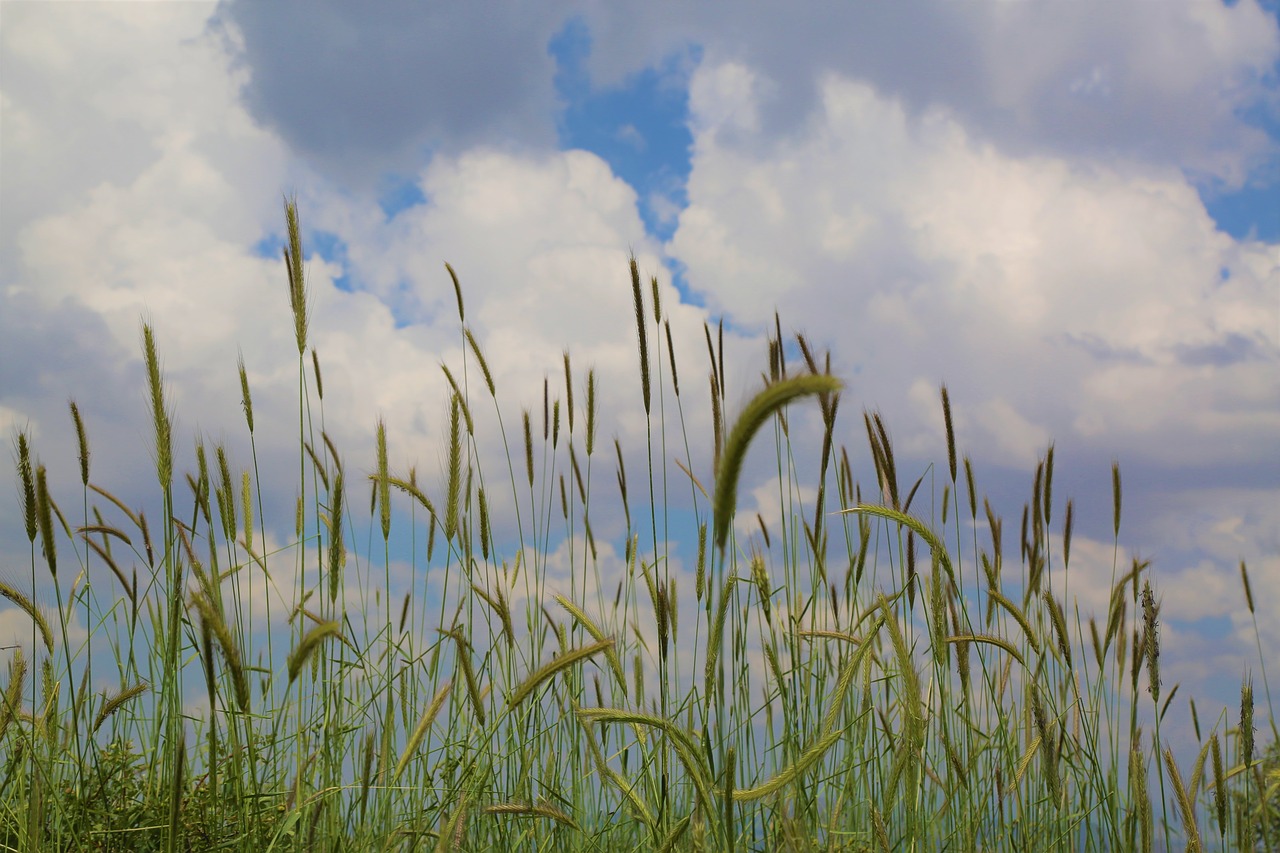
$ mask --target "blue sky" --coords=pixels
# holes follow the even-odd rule
[[[1110,461],[1122,461],[1126,491],[1125,553],[1152,557],[1165,599],[1168,654],[1182,662],[1185,681],[1229,702],[1258,655],[1240,591],[1238,561],[1248,561],[1257,601],[1280,603],[1280,20],[1275,3],[822,3],[800,16],[787,3],[743,2],[729,18],[713,4],[354,5],[335,1],[303,4],[4,4],[0,44],[0,430],[29,429],[57,484],[75,485],[66,399],[77,398],[101,447],[95,476],[142,502],[148,493],[137,342],[140,315],[156,323],[185,433],[223,437],[243,456],[235,359],[243,352],[265,412],[281,416],[258,440],[290,457],[291,334],[282,299],[280,197],[296,193],[306,230],[317,348],[327,367],[327,427],[355,459],[367,459],[375,417],[384,416],[403,464],[437,470],[445,384],[438,365],[462,363],[449,261],[463,280],[469,315],[503,391],[507,426],[540,401],[543,376],[557,377],[563,349],[600,372],[606,429],[629,449],[642,447],[626,259],[631,250],[660,283],[684,375],[704,379],[703,323],[725,321],[732,403],[752,392],[776,308],[784,332],[805,331],[849,382],[844,440],[862,454],[860,408],[883,409],[907,470],[945,461],[936,388],[949,383],[960,437],[991,496],[1016,518],[1039,453],[1056,441],[1060,494],[1076,496],[1080,607],[1088,612],[1110,574]],[[710,474],[705,387],[685,399],[695,470]],[[0,558],[26,564],[15,501],[0,501]],[[768,519],[768,471],[758,470],[743,492]],[[1280,651],[1279,617],[1262,633],[1267,653]],[[12,610],[0,612],[0,631],[24,632]]]

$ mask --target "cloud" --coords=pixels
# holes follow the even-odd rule
[[[1278,22],[1256,2],[1145,5],[1092,2],[1068,4],[951,4],[922,0],[878,6],[825,3],[801,16],[772,1],[741,3],[731,17],[711,8],[615,4],[592,9],[586,16],[596,42],[589,63],[593,79],[606,86],[690,42],[702,45],[712,65],[734,63],[754,69],[769,86],[755,108],[769,144],[784,138],[823,102],[826,75],[861,80],[916,113],[944,103],[979,138],[1007,151],[1185,168],[1238,185],[1252,168],[1276,157],[1275,143],[1243,116],[1270,101],[1262,84],[1280,56]]]
[[[0,218],[0,271],[13,275],[14,235],[27,223],[79,201],[89,192],[129,185],[149,171],[156,188],[173,180],[174,203],[200,207],[226,232],[256,226],[256,220],[232,215],[226,200],[235,198],[235,210],[283,168],[282,149],[261,133],[236,102],[238,76],[230,75],[218,43],[202,35],[210,8],[195,3],[149,8],[109,4],[98,6],[15,7],[7,12],[0,56],[4,80],[2,99],[5,127],[5,156],[0,168],[6,199]],[[276,208],[275,200],[267,198],[266,209]]]
[[[1280,423],[1269,366],[1280,353],[1280,316],[1270,295],[1278,272],[1264,261],[1275,247],[1233,240],[1215,229],[1192,187],[1177,172],[1111,169],[1091,161],[1005,155],[972,137],[956,114],[939,108],[917,113],[866,84],[833,75],[824,82],[820,107],[790,137],[772,141],[755,127],[756,71],[733,64],[699,69],[691,88],[696,137],[688,206],[668,247],[710,307],[748,328],[763,328],[777,306],[785,317],[802,318],[815,339],[833,344],[837,362],[856,375],[858,396],[903,412],[901,389],[949,380],[957,407],[974,406],[1000,454],[1030,462],[1048,437],[1104,440],[1129,455],[1227,462],[1264,456]],[[1226,351],[1240,356],[1207,361],[1187,354]]]
[[[728,17],[713,9],[620,3],[582,8],[566,3],[441,10],[396,2],[373,16],[338,3],[258,5],[231,0],[220,5],[216,21],[225,26],[247,73],[243,92],[254,116],[332,173],[368,180],[379,170],[408,170],[423,149],[458,152],[475,143],[543,150],[555,144],[555,63],[546,46],[570,21],[585,22],[591,45],[586,72],[597,90],[623,85],[633,74],[697,47],[722,68],[734,63],[755,69],[768,86],[753,108],[770,142],[783,138],[821,103],[827,74],[864,81],[916,113],[945,103],[977,137],[1010,151],[1184,168],[1238,187],[1252,170],[1276,157],[1275,143],[1243,117],[1268,101],[1261,84],[1280,56],[1277,22],[1253,0],[1231,4],[1116,5],[1112,3],[951,5],[923,0],[878,7],[832,3],[798,16],[776,2],[749,1]]]
[[[424,147],[456,152],[478,143],[547,149],[555,144],[553,62],[546,44],[564,20],[564,4],[507,4],[500,8],[433,6],[397,2],[382,6],[376,15],[340,2],[274,4],[267,6],[233,0],[220,5],[216,21],[229,27],[249,74],[243,94],[253,116],[326,171],[357,180],[375,178],[380,172],[412,169]]]

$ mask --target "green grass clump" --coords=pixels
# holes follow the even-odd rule
[[[652,280],[648,310],[636,260],[629,261],[647,442],[642,476],[629,478],[621,442],[599,457],[596,371],[576,390],[570,354],[563,353],[564,397],[544,382],[542,416],[525,407],[513,449],[482,344],[464,321],[462,287],[454,270],[462,363],[442,366],[450,387],[439,483],[394,467],[387,427],[377,420],[368,504],[324,426],[320,357],[308,341],[307,291],[297,207],[287,202],[285,264],[298,353],[296,482],[266,484],[260,480],[249,373],[240,359],[239,380],[252,467],[235,471],[226,447],[197,441],[186,464],[176,446],[155,329],[142,329],[158,494],[150,518],[91,480],[88,430],[73,402],[82,506],[64,513],[25,432],[15,435],[19,496],[31,551],[29,592],[6,566],[0,594],[32,618],[30,644],[12,650],[0,690],[0,848],[7,850],[553,850],[1280,849],[1280,760],[1270,699],[1261,707],[1246,679],[1239,709],[1224,709],[1204,732],[1194,700],[1189,701],[1200,754],[1182,762],[1161,727],[1182,708],[1161,676],[1159,602],[1147,563],[1120,558],[1121,470],[1113,466],[1113,573],[1107,613],[1085,614],[1069,598],[1074,501],[1053,515],[1054,447],[1046,449],[1023,513],[1017,560],[1006,563],[1002,520],[979,494],[971,459],[958,453],[947,388],[940,389],[948,465],[939,485],[931,468],[903,490],[890,433],[878,412],[863,413],[875,497],[864,501],[838,417],[843,387],[803,335],[798,372],[776,318],[761,389],[730,419],[723,337],[707,326],[709,434],[690,435],[670,330]],[[766,459],[775,473],[776,522],[736,513],[738,479]],[[489,458],[485,435],[501,436],[499,459]],[[1241,565],[1245,604],[1255,610],[1247,568]],[[293,491],[297,500],[268,508],[268,496]],[[701,477],[684,459],[715,458]],[[397,563],[405,553],[413,571],[406,587]],[[1270,728],[1273,742],[1257,746],[1255,729]]]

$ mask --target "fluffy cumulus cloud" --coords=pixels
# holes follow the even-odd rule
[[[821,104],[803,128],[784,140],[765,144],[760,138],[757,93],[769,84],[737,62],[699,70],[692,83],[691,106],[698,131],[687,207],[670,246],[715,309],[756,328],[770,322],[775,307],[836,347],[844,365],[856,371],[863,397],[885,399],[925,377],[949,378],[961,389],[957,399],[974,405],[973,424],[998,439],[992,450],[1027,462],[1026,437],[1043,436],[1049,423],[1057,436],[1104,441],[1131,454],[1155,454],[1165,461],[1238,461],[1260,457],[1273,443],[1276,427],[1274,363],[1280,352],[1275,246],[1235,241],[1217,230],[1187,180],[1171,169],[1120,170],[1085,160],[1010,155],[972,137],[954,114],[938,108],[917,114],[866,84],[831,75],[824,83]]]
[[[243,89],[250,113],[276,130],[292,149],[318,159],[327,169],[353,180],[376,178],[380,169],[410,168],[429,146],[456,150],[478,143],[555,144],[553,62],[545,47],[566,13],[563,3],[507,5],[485,9],[393,2],[374,14],[342,2],[262,4],[234,0],[221,6],[218,19],[242,35],[240,56],[252,72]]]
[[[1128,159],[1187,169],[1238,185],[1272,147],[1265,134],[1241,118],[1258,101],[1257,81],[1269,74],[1280,48],[1275,20],[1254,0],[1231,4],[1016,3],[961,5],[925,0],[874,6],[826,2],[810,6],[805,15],[768,0],[740,3],[730,16],[713,7],[657,5],[637,2],[585,5],[558,2],[480,10],[444,9],[397,2],[373,16],[338,3],[262,5],[232,1],[219,7],[219,20],[243,36],[241,56],[251,71],[243,92],[253,114],[280,132],[295,150],[321,159],[328,169],[351,180],[369,180],[379,168],[408,168],[427,146],[454,150],[479,142],[529,149],[554,143],[556,95],[547,40],[575,19],[586,23],[593,43],[587,66],[596,85],[610,87],[693,46],[756,69],[772,82],[759,107],[767,138],[785,137],[824,99],[821,71],[861,79],[918,112],[940,102],[1009,150]]]
[[[1154,558],[1178,649],[1210,643],[1224,661],[1251,651],[1253,621],[1241,605],[1238,562],[1248,560],[1259,613],[1279,599],[1275,507],[1280,346],[1280,248],[1220,232],[1200,200],[1205,185],[1239,186],[1276,161],[1276,140],[1248,117],[1275,100],[1276,18],[1243,0],[1233,4],[832,4],[818,20],[763,1],[719,11],[641,4],[435,9],[400,3],[357,12],[343,4],[14,5],[0,34],[3,206],[0,210],[0,430],[28,429],[57,487],[78,488],[66,397],[80,401],[95,449],[94,476],[134,504],[153,491],[138,340],[140,317],[155,325],[178,419],[182,467],[191,467],[190,438],[227,441],[237,467],[250,465],[235,362],[242,353],[254,394],[264,482],[281,484],[272,505],[291,507],[297,466],[297,354],[280,256],[282,195],[296,192],[309,245],[310,333],[325,379],[323,426],[343,450],[354,483],[371,469],[373,424],[386,419],[395,467],[417,466],[426,483],[442,473],[448,390],[441,363],[471,384],[478,448],[522,456],[521,409],[541,432],[543,380],[563,400],[563,351],[570,350],[580,418],[587,369],[599,375],[601,455],[614,435],[636,455],[645,442],[627,256],[634,251],[645,279],[655,273],[680,372],[682,410],[688,445],[667,444],[709,486],[712,465],[703,323],[724,316],[730,409],[757,385],[777,309],[784,335],[800,329],[849,381],[838,442],[861,445],[860,406],[883,408],[910,479],[945,454],[936,386],[949,383],[958,435],[1002,509],[1020,505],[1039,453],[1058,442],[1060,495],[1087,488],[1095,507],[1081,508],[1070,590],[1085,608],[1102,609],[1113,571],[1108,472],[1113,454],[1126,462],[1126,543]],[[591,85],[624,89],[632,73],[685,56],[691,147],[680,205],[662,212],[675,229],[665,244],[645,231],[634,188],[599,154],[557,146],[556,58],[547,46],[575,18],[591,33]],[[746,472],[743,507],[779,530],[777,467]],[[445,260],[461,279],[466,323],[482,346],[503,406],[500,424],[465,341]],[[0,558],[25,566],[27,547],[14,501],[0,502]],[[609,567],[618,572],[620,519],[600,516],[595,531]],[[376,200],[391,173],[418,201],[388,213]],[[491,490],[494,515],[504,524],[514,517],[509,490]],[[812,440],[811,412],[791,419],[798,441]],[[563,544],[545,541],[550,566],[566,562]],[[612,480],[613,459],[595,458],[596,476]],[[3,611],[4,632],[23,634],[12,609]],[[649,338],[652,359],[666,359],[665,340]],[[1226,619],[1229,637],[1197,625]],[[689,569],[675,567],[686,597]],[[1006,523],[1006,559],[1017,541]]]
[[[594,8],[588,15],[603,46],[591,56],[592,69],[602,81],[616,81],[682,43],[693,42],[754,69],[771,82],[758,107],[768,139],[788,136],[825,97],[821,71],[861,80],[916,112],[944,103],[963,120],[1010,150],[1132,159],[1199,170],[1238,182],[1274,145],[1240,114],[1259,102],[1258,80],[1270,74],[1280,47],[1275,20],[1257,2],[1178,4],[1119,4],[1096,0],[1073,4],[1035,3],[950,4],[933,0],[913,0],[884,6],[833,2],[811,5],[806,16],[768,0],[739,4],[732,16],[710,7],[671,8],[639,3]]]

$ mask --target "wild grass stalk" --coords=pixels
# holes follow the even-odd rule
[[[8,849],[470,849],[659,850],[1152,849],[1157,843],[1242,850],[1278,841],[1276,750],[1255,744],[1255,728],[1275,734],[1274,710],[1243,683],[1240,706],[1201,734],[1196,702],[1189,703],[1200,754],[1188,763],[1164,736],[1178,688],[1163,685],[1156,582],[1141,559],[1121,571],[1121,469],[1112,466],[1112,584],[1105,613],[1083,614],[1074,599],[1076,498],[1054,494],[1054,471],[1065,463],[1051,444],[1037,466],[1015,554],[1003,552],[1003,519],[980,493],[947,387],[941,387],[946,473],[909,472],[880,413],[864,411],[869,502],[843,439],[840,381],[804,334],[786,343],[776,314],[758,394],[741,402],[729,397],[723,323],[704,326],[710,377],[704,390],[679,386],[673,312],[629,260],[645,421],[645,478],[627,478],[637,459],[615,438],[616,493],[592,487],[601,413],[596,369],[575,372],[568,350],[542,385],[542,437],[528,396],[513,450],[484,344],[467,322],[458,274],[445,265],[457,303],[463,365],[441,365],[448,385],[439,480],[396,468],[394,438],[379,417],[357,482],[325,427],[321,360],[309,337],[309,297],[297,204],[286,200],[284,261],[298,362],[298,481],[282,509],[256,450],[267,408],[255,413],[248,364],[238,359],[239,390],[253,465],[240,470],[229,447],[197,438],[190,464],[174,445],[174,419],[153,328],[144,323],[142,341],[157,491],[150,517],[90,480],[88,439],[79,406],[71,404],[83,510],[76,530],[65,522],[25,430],[14,436],[19,497],[31,554],[31,590],[0,577],[0,594],[32,622],[30,641],[12,652],[0,697],[0,843]],[[768,501],[739,507],[739,484],[769,473]],[[691,431],[683,401],[710,403],[710,431]],[[494,407],[492,416],[473,404],[472,367]],[[1248,570],[1240,565],[1245,605],[1257,620]],[[79,620],[89,637],[71,642]]]

